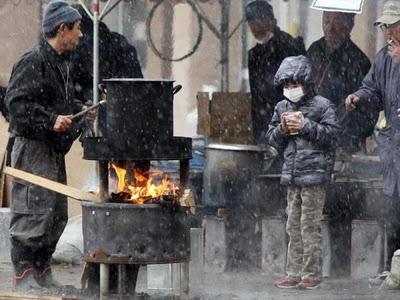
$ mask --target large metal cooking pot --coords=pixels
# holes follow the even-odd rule
[[[110,143],[120,150],[129,149],[137,145],[154,145],[162,144],[173,136],[173,94],[179,90],[179,86],[174,88],[172,80],[152,80],[124,78],[126,79],[110,79],[104,80],[107,90],[106,127],[106,136]]]
[[[90,261],[91,256],[97,261],[103,257],[105,263],[111,261],[122,261],[126,263],[147,264],[183,262],[190,260],[190,228],[187,208],[181,207],[174,210],[157,205],[142,205],[107,203],[82,202],[82,219],[85,261]]]
[[[251,209],[256,205],[253,193],[253,188],[255,176],[261,174],[264,155],[264,151],[261,147],[253,145],[217,144],[209,144],[206,149],[206,159],[203,177],[204,190],[203,197],[203,203],[206,208],[227,208],[236,210],[247,209]]]

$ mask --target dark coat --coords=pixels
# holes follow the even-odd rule
[[[0,111],[4,118],[8,121],[8,113],[5,101],[6,88],[0,86]]]
[[[339,140],[339,146],[358,148],[360,143],[365,141],[365,138],[372,134],[378,117],[378,113],[372,105],[366,104],[361,106],[360,109],[352,112],[346,112],[345,105],[345,100],[347,96],[357,90],[366,74],[370,68],[370,62],[368,58],[349,38],[338,48],[332,51],[327,46],[325,38],[322,38],[312,44],[308,50],[307,55],[311,62],[313,75],[316,80],[316,93],[330,100],[335,105],[342,130]]]
[[[364,79],[360,88],[355,94],[361,98],[360,104],[371,103],[373,99],[376,111],[384,110],[387,127],[379,133],[378,139],[379,149],[379,154],[384,166],[384,187],[383,192],[389,196],[393,196],[397,190],[398,196],[400,194],[400,120],[397,110],[400,106],[400,86],[399,82],[400,74],[400,60],[394,60],[387,54],[387,47],[383,47],[377,54],[370,70]]]
[[[327,99],[315,94],[312,81],[310,74],[303,74],[311,71],[311,67],[301,66],[297,67],[293,65],[294,59],[301,64],[306,64],[306,60],[297,57],[284,60],[276,76],[276,85],[281,86],[286,81],[301,81],[305,78],[306,82],[301,82],[308,88],[308,93],[298,103],[293,103],[286,99],[282,100],[276,105],[267,135],[268,143],[284,155],[284,162],[281,177],[281,183],[285,185],[305,186],[310,185],[318,185],[330,182],[331,174],[333,169],[337,137],[340,129],[333,104]],[[304,127],[300,131],[298,135],[290,135],[282,130],[280,123],[280,118],[281,114],[288,111],[300,111],[304,115],[305,121]]]
[[[7,89],[5,101],[9,112],[10,122],[9,130],[11,134],[45,142],[50,147],[59,153],[67,153],[72,145],[73,141],[80,135],[83,126],[81,121],[75,121],[70,129],[65,133],[57,133],[52,130],[58,115],[67,115],[76,113],[81,110],[83,105],[79,100],[75,98],[74,89],[69,69],[69,60],[67,55],[59,55],[44,39],[40,43],[29,51],[14,65],[9,84]]]
[[[115,32],[111,32],[103,22],[99,23],[99,74],[100,82],[105,79],[114,78],[143,78],[142,72],[135,47],[129,43],[127,39],[122,35]],[[93,97],[93,25],[92,21],[81,6],[76,4],[75,8],[82,14],[81,29],[84,35],[73,55],[73,80],[75,85],[77,96],[81,99],[85,99],[86,104],[91,104]],[[105,136],[107,131],[106,120],[106,106],[101,106],[98,111],[98,127],[100,132]]]
[[[138,60],[136,48],[131,45],[123,35],[115,32],[111,32],[103,22],[99,22],[99,74],[100,80],[112,78],[143,78],[142,71]],[[79,98],[92,101],[93,77],[93,23],[80,4],[73,7],[79,11],[82,16],[81,25],[81,29],[83,36],[77,48],[73,54],[73,79]]]
[[[252,103],[251,107],[252,113],[252,122],[254,142],[258,144],[265,143],[265,135],[267,131],[269,123],[273,114],[273,110],[278,100],[283,98],[282,91],[276,89],[273,83],[274,77],[283,59],[289,56],[293,56],[305,53],[304,43],[301,38],[294,38],[277,28],[274,33],[274,36],[266,44],[258,44],[248,52],[248,61],[249,75]]]

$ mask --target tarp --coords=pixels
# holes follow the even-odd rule
[[[326,11],[334,11],[361,14],[364,1],[365,0],[314,0],[313,4],[311,6],[312,9],[314,9]]]

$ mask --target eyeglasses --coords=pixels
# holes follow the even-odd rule
[[[379,27],[383,32],[385,32],[389,30],[394,29],[400,25],[400,21],[392,24],[387,25],[389,24],[383,24],[385,23],[380,24]]]

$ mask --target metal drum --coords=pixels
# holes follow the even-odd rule
[[[187,208],[179,207],[174,209],[163,207],[159,205],[142,205],[107,203],[101,203],[83,202],[82,207],[82,215],[84,246],[84,260],[107,263],[150,264],[185,262],[190,260],[190,227]]]
[[[260,174],[262,170],[263,158],[264,151],[261,147],[253,145],[217,144],[209,144],[206,150],[206,159],[203,178],[204,185],[203,202],[205,209],[227,208],[233,210],[252,210],[256,204],[254,198],[252,185],[254,184],[255,176]]]

